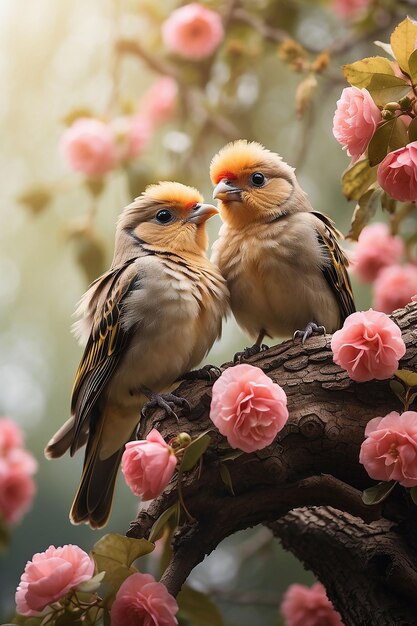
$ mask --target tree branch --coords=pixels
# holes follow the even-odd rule
[[[208,417],[211,397],[211,383],[202,381],[182,383],[176,392],[187,399],[191,407],[190,415],[179,417],[179,424],[156,413],[140,425],[139,437],[143,437],[155,426],[167,440],[184,430],[194,437],[211,427],[212,442],[205,454],[201,476],[196,469],[184,476],[182,488],[187,508],[197,521],[193,524],[184,524],[173,536],[173,558],[162,578],[170,592],[176,594],[192,569],[226,537],[239,530],[263,523],[279,525],[273,527],[291,549],[298,544],[294,537],[300,533],[301,522],[294,523],[294,534],[284,537],[282,529],[294,511],[303,507],[330,507],[345,512],[351,527],[373,531],[371,521],[382,520],[384,532],[392,532],[393,524],[408,525],[410,531],[417,526],[417,510],[402,487],[397,487],[383,505],[368,507],[361,502],[361,490],[373,484],[358,461],[360,446],[364,438],[364,429],[370,419],[401,408],[399,401],[390,390],[389,381],[375,381],[359,384],[350,380],[346,373],[333,363],[329,336],[311,338],[304,346],[287,341],[251,358],[248,362],[259,367],[284,388],[288,397],[289,421],[272,445],[256,453],[244,454],[233,460],[227,460],[230,451],[224,439],[213,426]],[[130,537],[148,536],[152,525],[164,511],[178,500],[176,486],[173,481],[161,496],[140,512],[128,531]],[[401,329],[408,350],[401,363],[402,368],[417,369],[417,304],[412,304],[396,312],[392,316]],[[416,572],[402,559],[391,559],[384,581],[393,591],[409,597],[415,592]],[[233,484],[234,496],[223,482],[220,473],[221,462],[227,464]],[[312,557],[306,556],[306,563],[321,576],[326,577]],[[388,554],[389,541],[383,544],[382,554]],[[409,545],[411,560],[416,547]],[[314,553],[323,557],[323,550]]]

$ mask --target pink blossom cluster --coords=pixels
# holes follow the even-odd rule
[[[70,168],[89,177],[95,178],[104,176],[120,164],[141,155],[144,151],[157,127],[169,120],[173,114],[177,98],[178,87],[176,82],[171,76],[162,76],[152,84],[139,103],[137,113],[131,116],[121,116],[108,121],[90,117],[83,117],[76,119],[73,123],[63,134],[60,141],[60,150],[63,157]]]
[[[198,61],[212,55],[220,44],[224,37],[224,29],[220,15],[197,2],[193,2],[180,7],[173,11],[162,25],[162,38],[167,50],[185,59]]]
[[[281,606],[281,612],[284,619],[284,626],[343,626],[340,614],[334,608],[327,596],[324,586],[320,583],[315,583],[311,588],[300,584],[293,584],[289,586],[284,595]]]
[[[406,349],[399,327],[384,313],[370,309],[366,311],[353,313],[346,319],[342,328],[333,334],[331,345],[334,362],[347,371],[351,379],[358,382],[364,382],[374,379],[381,380],[391,377],[398,368],[399,360],[404,356]]]
[[[392,411],[384,417],[376,417],[368,422],[365,432],[366,438],[361,447],[359,460],[364,466],[369,476],[375,480],[386,481],[394,480],[406,487],[413,487],[417,485],[417,411],[406,411],[402,414]]]
[[[417,265],[411,263],[405,264],[401,263],[405,250],[404,242],[400,236],[391,234],[386,224],[380,223],[375,223],[364,227],[360,235],[352,259],[352,270],[362,282],[372,282],[374,291],[373,306],[376,310],[389,314],[397,308],[401,308],[411,301],[413,295],[417,293]]]
[[[332,4],[331,6],[334,12],[339,16],[344,19],[355,19],[365,14],[371,4],[371,0],[332,0]]]
[[[36,616],[48,607],[62,609],[62,599],[88,581],[92,579],[95,573],[95,563],[91,556],[76,545],[69,544],[61,547],[50,546],[46,551],[36,554],[27,562],[15,594],[16,607],[18,614],[26,616]],[[178,611],[178,606],[175,600],[169,593],[164,585],[156,581],[151,575],[137,572],[131,575],[122,583],[115,597],[110,614],[112,626],[135,626],[139,625],[158,626],[176,626],[178,622],[175,616]],[[94,605],[87,602],[86,609]]]
[[[36,489],[33,476],[37,469],[37,463],[34,457],[23,446],[23,436],[21,431],[14,421],[3,416],[0,420],[0,517],[8,524],[17,523],[31,506]]]
[[[288,419],[287,398],[285,392],[278,384],[273,382],[261,369],[247,364],[240,364],[225,370],[220,377],[213,385],[210,412],[210,418],[222,434],[226,436],[229,444],[233,448],[237,448],[245,452],[252,452],[263,448],[271,444],[280,430],[284,427]]]
[[[365,153],[377,127],[381,124],[383,120],[380,108],[376,105],[369,91],[352,86],[344,89],[338,102],[333,121],[333,133],[336,139],[346,150],[348,155],[352,157],[352,163],[358,161]],[[378,166],[377,175],[378,183],[393,199],[404,201],[417,201],[417,142],[413,141],[402,147],[389,153]],[[410,122],[410,117],[401,115],[400,119],[407,127]]]

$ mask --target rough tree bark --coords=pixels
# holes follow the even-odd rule
[[[177,594],[192,569],[226,537],[237,531],[262,523],[322,581],[346,626],[417,625],[417,509],[405,489],[397,486],[382,505],[366,506],[361,501],[361,490],[373,484],[357,460],[367,422],[374,417],[403,409],[386,380],[359,384],[353,382],[332,360],[330,336],[310,338],[304,346],[287,341],[251,358],[248,362],[261,368],[287,391],[290,418],[287,425],[271,446],[256,453],[244,454],[233,460],[226,460],[230,450],[217,430],[211,432],[212,441],[204,456],[202,471],[195,469],[182,478],[182,491],[187,508],[196,521],[185,521],[173,537],[173,558],[162,578],[171,593]],[[156,413],[141,424],[140,439],[153,427],[157,427],[166,440],[185,430],[194,437],[212,426],[208,416],[211,394],[211,382],[183,382],[176,393],[187,399],[191,407],[190,415],[180,417],[179,424]],[[178,499],[176,484],[172,482],[160,497],[140,512],[128,531],[130,537],[146,537],[157,518]],[[408,351],[400,364],[402,368],[417,370],[417,303],[393,313],[392,317],[401,328]],[[231,494],[221,477],[220,470],[222,462],[229,468],[235,496]]]

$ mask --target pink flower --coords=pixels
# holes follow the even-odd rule
[[[341,17],[346,19],[355,18],[359,15],[365,12],[368,7],[370,3],[370,0],[333,0],[332,5],[333,11]]]
[[[9,524],[17,523],[30,508],[36,491],[35,481],[27,472],[11,468],[3,460],[0,464],[0,516]]]
[[[387,379],[398,369],[398,361],[407,351],[399,328],[386,314],[370,309],[366,311],[353,313],[346,319],[342,328],[334,333],[331,343],[334,362],[347,371],[351,379],[360,382],[368,381],[374,379]]]
[[[328,598],[324,586],[320,583],[316,583],[310,588],[300,584],[293,584],[289,586],[284,595],[281,607],[281,612],[284,618],[284,626],[343,626],[340,615],[335,610],[332,604]]]
[[[382,119],[380,111],[367,90],[354,87],[349,87],[342,90],[341,98],[337,101],[337,106],[333,121],[333,134],[337,141],[347,150],[347,154],[352,157],[352,163],[355,163],[365,151],[375,131],[378,124]]]
[[[391,235],[386,224],[380,223],[375,223],[364,227],[359,236],[351,266],[354,273],[364,282],[373,282],[382,268],[399,262],[404,252],[404,244],[401,237]]]
[[[58,600],[81,583],[91,578],[94,574],[95,565],[91,557],[78,546],[69,544],[62,547],[55,548],[52,544],[45,552],[34,554],[32,561],[27,562],[15,595],[17,612],[23,615],[33,616],[40,612],[48,605]]]
[[[155,581],[151,574],[134,573],[123,582],[118,591],[111,609],[111,626],[176,626],[178,622],[175,615],[178,611],[177,601],[169,593],[163,584]]]
[[[13,420],[7,417],[0,417],[0,455],[4,454],[11,449],[17,447],[23,447],[23,437],[21,429],[18,426]]]
[[[170,480],[173,474],[177,463],[177,459],[173,452],[173,450],[164,440],[157,430],[153,429],[146,438],[146,440],[132,441],[126,444],[125,450],[122,459],[122,470],[127,484],[134,494],[141,497],[143,501],[149,500],[158,496],[164,489]]]
[[[395,480],[405,487],[412,487],[417,485],[417,413],[413,411],[407,411],[401,414],[394,411],[383,417],[376,417],[368,422],[365,432],[366,438],[361,447],[359,460],[364,466],[369,476],[374,479],[385,481]]]
[[[71,169],[92,177],[104,175],[114,168],[116,163],[116,147],[113,133],[110,127],[102,121],[91,118],[79,118],[64,133],[61,138],[60,145],[60,150]]]
[[[221,19],[219,14],[206,8],[200,4],[195,2],[181,7],[173,11],[162,26],[162,38],[165,45],[169,51],[173,52],[186,59],[197,60],[205,58],[211,55],[217,48],[221,42],[224,36],[224,31]]]
[[[374,297],[373,306],[378,310],[386,313],[390,313],[395,310],[403,307],[410,302],[412,297],[417,291],[417,266],[412,264],[395,265],[382,269],[374,283]]]
[[[149,119],[153,124],[158,125],[169,120],[173,113],[176,104],[178,92],[178,86],[176,81],[169,76],[162,76],[154,82],[145,94],[140,103],[140,112]]]
[[[379,164],[377,172],[377,178],[380,185],[392,198],[401,201],[417,201],[417,140],[405,146],[387,154],[383,161]]]
[[[271,444],[288,419],[287,398],[283,389],[258,368],[245,364],[227,368],[213,385],[210,412],[210,418],[222,434],[226,436],[230,446],[248,452],[252,452],[263,448]]]

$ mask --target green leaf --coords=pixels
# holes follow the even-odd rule
[[[82,592],[92,592],[97,590],[100,586],[103,580],[105,575],[104,570],[90,579],[83,582],[78,585],[76,589]]]
[[[404,406],[405,400],[405,389],[402,383],[401,383],[397,380],[391,380],[389,384],[392,391]]]
[[[394,488],[398,481],[391,481],[389,482],[381,482],[363,491],[362,498],[364,504],[369,505],[373,505],[378,504],[385,500]]]
[[[162,536],[163,531],[165,527],[168,522],[172,517],[177,516],[178,512],[179,502],[176,503],[164,511],[158,518],[153,525],[150,532],[149,537],[149,541],[154,542]]]
[[[229,469],[225,463],[220,463],[220,475],[224,484],[226,485],[233,496],[235,495],[231,476]]]
[[[394,58],[394,55],[390,44],[388,43],[382,42],[378,40],[377,40],[373,42],[376,46],[380,47],[385,52],[389,55]]]
[[[410,493],[411,498],[415,505],[416,504],[417,506],[417,486],[413,486],[415,487],[411,487],[409,491]]]
[[[413,84],[417,83],[417,49],[411,53],[411,54],[408,60],[409,70],[410,77]]]
[[[366,87],[371,94],[373,99],[378,106],[382,106],[389,102],[397,101],[409,93],[411,88],[409,84],[404,80],[394,75],[380,74],[374,74]]]
[[[382,193],[380,189],[371,188],[361,196],[358,203],[355,208],[353,213],[351,225],[349,233],[347,234],[347,238],[356,242],[362,230],[372,218],[376,212],[381,194]]]
[[[367,88],[372,79],[375,74],[379,74],[390,77],[390,76],[394,76],[394,70],[390,61],[384,57],[377,56],[373,57],[368,57],[350,64],[342,66],[343,73],[347,81],[353,86],[360,88]]]
[[[44,616],[43,615],[34,617],[30,617],[24,616],[17,614],[13,619],[13,623],[14,625],[23,626],[40,626],[41,623],[44,618]]]
[[[361,159],[345,171],[342,178],[342,189],[343,193],[348,200],[359,200],[361,197],[376,180],[376,168],[370,167],[367,159]]]
[[[417,141],[417,117],[411,121],[411,122],[407,129],[409,140],[410,142]]]
[[[9,527],[8,526],[4,519],[3,519],[0,514],[0,553],[5,551],[9,544],[11,539]]]
[[[404,369],[399,369],[394,374],[395,377],[403,382],[406,387],[410,388],[417,387],[417,373],[410,370]]]
[[[107,591],[103,599],[103,607],[110,608],[119,589],[122,583],[132,574],[137,573],[137,569],[133,567],[119,566],[108,573],[106,571],[105,580],[107,587]]]
[[[194,626],[224,626],[224,621],[217,607],[207,595],[192,588],[185,584],[177,597],[177,599],[180,611],[180,615],[188,621]]]
[[[135,539],[116,534],[106,534],[93,546],[92,555],[95,561],[99,572],[103,571],[107,572],[104,580],[108,580],[108,576],[113,572],[122,566],[129,568],[136,559],[153,551],[154,546],[151,542],[144,539]]]
[[[416,48],[417,32],[417,23],[413,20],[407,17],[394,30],[390,39],[391,46],[395,57],[401,69],[408,74],[410,73],[409,62],[410,56]]]
[[[207,449],[211,441],[211,437],[205,432],[200,435],[189,444],[185,449],[182,461],[180,467],[181,471],[188,471],[192,469],[196,464]]]
[[[397,117],[395,117],[387,121],[377,128],[368,146],[368,156],[370,167],[375,166],[381,162],[388,153],[406,145],[408,142],[408,136],[403,122]]]

